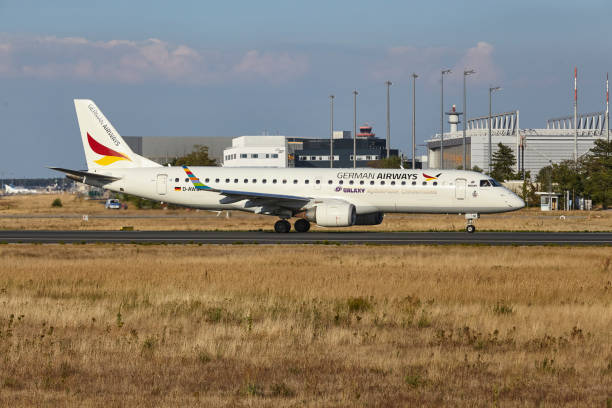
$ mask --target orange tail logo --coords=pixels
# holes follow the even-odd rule
[[[121,160],[126,160],[131,161],[128,157],[123,154],[109,148],[103,145],[98,142],[87,132],[88,143],[91,149],[96,153],[103,156],[100,160],[95,160],[95,163],[105,166]]]

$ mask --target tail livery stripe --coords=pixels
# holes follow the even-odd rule
[[[88,132],[87,137],[88,143],[91,149],[96,153],[105,157],[95,161],[97,163],[105,166],[121,160],[126,160],[131,161],[128,157],[123,154],[109,148],[96,141]]]
[[[208,190],[212,189],[208,186],[201,183],[200,181],[192,172],[187,166],[184,165],[182,166],[187,175],[194,186],[197,190]]]

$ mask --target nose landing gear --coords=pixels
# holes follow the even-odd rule
[[[465,214],[465,217],[467,222],[466,231],[469,233],[473,233],[476,231],[476,227],[473,224],[474,220],[479,218],[481,216],[478,214]]]

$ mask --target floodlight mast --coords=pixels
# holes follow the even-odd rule
[[[463,155],[462,166],[465,171],[467,168],[467,153],[466,136],[467,118],[466,83],[466,77],[469,75],[475,74],[476,71],[472,69],[468,70],[464,70],[463,83],[463,113],[464,117],[463,128]]]
[[[498,86],[494,87],[489,87],[489,102],[488,139],[488,174],[491,175],[492,167],[492,93],[501,90],[502,88]]]
[[[440,140],[440,164],[439,168],[444,169],[443,142],[444,144],[444,91],[443,93],[444,87],[444,75],[452,73],[451,69],[445,69],[441,71],[441,126],[440,131],[441,129]]]

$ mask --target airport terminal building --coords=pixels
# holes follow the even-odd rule
[[[491,138],[492,152],[495,153],[500,142],[512,149],[516,159],[515,171],[522,169],[530,171],[533,179],[542,168],[564,160],[573,159],[574,153],[574,139],[576,132],[573,126],[573,117],[569,116],[548,120],[545,128],[529,129],[521,129],[519,125],[519,110],[491,115]],[[462,166],[463,152],[463,130],[458,126],[461,113],[451,109],[447,114],[451,130],[444,133],[443,142],[439,133],[426,141],[429,167],[434,168],[456,169]],[[489,115],[469,119],[467,123],[465,143],[467,152],[466,156],[467,168],[476,167],[488,171],[488,157]],[[578,114],[577,156],[583,155],[591,149],[598,138],[606,138],[605,112]],[[439,157],[442,149],[444,158]]]
[[[175,158],[183,156],[193,151],[196,145],[208,146],[210,157],[216,159],[218,164],[227,167],[330,167],[330,138],[291,137],[276,135],[248,135],[233,138],[229,137],[157,137],[127,136],[123,138],[134,152],[164,165],[170,162]],[[386,157],[386,139],[376,138],[371,126],[365,125],[361,127],[356,140],[356,167],[365,167],[369,162]],[[334,131],[333,136],[333,159],[334,167],[353,167],[353,140],[351,131]],[[398,149],[390,149],[390,156],[398,156]]]

